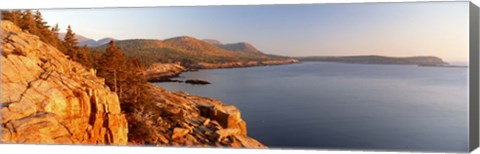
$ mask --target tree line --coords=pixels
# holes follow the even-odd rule
[[[92,69],[94,62],[93,56],[89,51],[87,46],[79,47],[78,42],[75,37],[75,34],[72,30],[71,26],[68,26],[66,35],[63,40],[58,38],[60,29],[57,23],[54,27],[50,27],[44,19],[40,11],[33,12],[30,10],[23,10],[25,11],[17,10],[12,11],[2,11],[2,20],[8,20],[12,22],[23,30],[28,32],[37,36],[44,42],[49,44],[53,46],[67,55],[73,60],[78,62]]]

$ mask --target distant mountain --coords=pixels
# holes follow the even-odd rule
[[[223,51],[216,46],[212,44],[197,39],[189,36],[179,36],[181,37],[176,37],[164,40],[163,42],[170,46],[187,51],[190,51],[198,53],[206,54],[210,54],[214,53],[219,52],[220,55],[231,54]]]
[[[263,53],[257,49],[252,45],[248,43],[244,42],[235,43],[227,44],[222,44],[220,41],[212,39],[204,39],[203,41],[216,46],[225,50],[234,51],[246,52],[253,53]]]
[[[216,45],[222,44],[220,41],[212,39],[203,39],[203,41],[211,44]]]
[[[365,64],[390,64],[409,65],[432,66],[444,66],[449,64],[445,62],[440,58],[432,56],[426,56],[404,57],[391,57],[372,55],[366,55],[364,56],[320,56],[302,57],[298,57],[299,60],[304,61],[313,61],[336,62],[346,63]]]
[[[117,40],[113,38],[104,38],[97,41],[93,39],[89,38],[86,37],[78,34],[75,34],[75,38],[77,39],[79,43],[78,46],[82,46],[86,45],[90,47],[96,47],[107,43],[111,40]],[[67,33],[59,33],[58,36],[58,38],[63,40],[66,34]]]
[[[244,52],[239,52],[221,48],[214,43],[188,36],[182,36],[161,40],[143,39],[121,40],[115,42],[116,46],[118,47],[128,55],[143,60],[141,61],[160,62],[177,62],[194,64],[201,63],[214,63],[237,62],[255,61],[278,60],[283,60],[288,58],[286,57],[263,54],[264,53]],[[94,48],[100,51],[104,51],[109,46],[105,44]]]
[[[77,39],[79,43],[82,42],[82,47],[83,45],[83,44],[96,43],[96,41],[94,39],[88,38],[84,36],[77,34],[75,34],[75,38]],[[63,40],[66,34],[67,33],[59,33],[58,36],[59,39]]]
[[[248,43],[242,42],[239,43],[225,44],[220,44],[219,47],[225,49],[225,50],[236,51],[246,52],[253,53],[263,53],[257,49],[252,45]]]
[[[117,41],[117,39],[112,38],[108,37],[106,38],[101,39],[97,41],[96,40],[96,45],[92,44],[91,48],[92,47],[94,47],[106,44],[110,42],[112,40]]]

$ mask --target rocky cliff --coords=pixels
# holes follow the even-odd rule
[[[105,86],[103,79],[96,77],[94,70],[88,70],[80,64],[72,61],[62,53],[53,47],[43,42],[36,36],[22,31],[12,23],[7,21],[1,21],[2,31],[2,57],[1,62],[2,66],[1,105],[2,131],[1,143],[31,143],[54,144],[103,144],[126,145],[128,129],[126,119],[121,110],[118,97]]]
[[[151,84],[149,88],[150,93],[156,96],[152,101],[152,104],[147,104],[139,110],[126,115],[133,132],[129,136],[130,144],[150,144],[158,146],[192,146],[209,147],[213,146],[222,147],[267,148],[263,144],[252,138],[247,135],[246,123],[241,117],[240,111],[234,106],[225,104],[219,101],[214,99],[196,96],[192,96],[184,92],[171,92]]]

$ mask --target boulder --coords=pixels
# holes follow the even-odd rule
[[[221,129],[216,131],[216,133],[218,136],[218,137],[217,141],[221,141],[225,138],[229,136],[235,135],[240,133],[240,130],[237,128],[229,128],[225,129]]]
[[[183,137],[189,133],[189,130],[188,129],[180,128],[174,128],[172,136],[172,139],[175,139]]]
[[[247,135],[246,124],[246,123],[241,117],[240,111],[234,106],[230,105],[221,104],[217,102],[216,103],[214,102],[206,101],[198,104],[197,108],[199,109],[201,115],[216,121],[224,128],[234,128],[238,129],[240,134]]]

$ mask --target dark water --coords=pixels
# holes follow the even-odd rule
[[[310,62],[289,65],[228,69],[204,70],[197,72],[188,72],[181,75],[181,79],[200,79],[209,81],[213,84],[203,86],[178,83],[157,83],[168,90],[179,90],[186,91],[191,94],[215,98],[229,104],[233,104],[241,110],[243,119],[247,122],[248,134],[271,148],[315,148],[424,151],[448,151],[465,152],[468,148],[468,101],[468,68],[460,68],[423,67],[402,65],[371,65]]]

